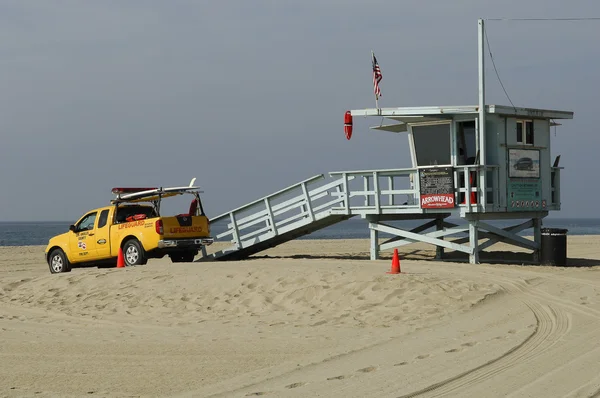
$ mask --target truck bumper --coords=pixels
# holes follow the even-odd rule
[[[167,239],[158,241],[158,248],[162,249],[165,248],[200,248],[204,246],[209,246],[214,242],[214,238],[198,238],[196,239]]]

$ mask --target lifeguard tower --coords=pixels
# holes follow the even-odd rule
[[[240,259],[287,241],[355,216],[367,219],[370,232],[370,259],[379,259],[379,252],[420,241],[436,246],[436,258],[443,259],[445,249],[466,253],[471,263],[478,263],[481,252],[499,241],[530,250],[534,261],[539,261],[542,219],[552,211],[561,210],[559,157],[551,159],[550,128],[561,119],[572,119],[574,112],[485,104],[483,34],[483,20],[479,20],[479,104],[470,106],[441,106],[357,109],[346,112],[346,120],[358,117],[375,117],[379,120],[387,119],[390,124],[380,124],[370,128],[404,135],[408,138],[412,163],[411,168],[329,172],[330,182],[322,183],[323,175],[316,176],[212,219],[211,223],[225,220],[228,230],[216,236],[217,240],[227,237],[231,239],[231,246],[204,259]],[[410,230],[390,225],[388,221],[400,221],[423,220],[421,225]],[[502,228],[490,224],[494,220],[514,221],[511,226]],[[522,237],[518,233],[533,228],[533,240]],[[463,220],[462,225],[447,222],[451,214]],[[379,233],[393,235],[386,241],[380,244]],[[460,235],[452,241],[444,238]]]
[[[550,148],[550,129],[556,119],[571,119],[573,112],[541,109],[486,105],[482,106],[453,106],[351,110],[351,116],[375,116],[393,121],[393,123],[371,127],[374,129],[406,134],[408,138],[413,168],[394,171],[395,175],[406,175],[410,182],[410,199],[391,214],[385,211],[380,214],[365,214],[371,230],[371,258],[377,258],[379,250],[398,246],[397,242],[403,238],[405,244],[420,241],[438,246],[438,257],[442,258],[444,247],[469,254],[471,263],[478,263],[480,251],[500,241],[534,251],[534,261],[540,250],[542,220],[551,210],[560,210],[560,176],[559,157],[552,162]],[[415,217],[433,220],[409,232],[386,225],[385,221],[410,219]],[[501,229],[486,222],[490,220],[512,220],[525,220],[511,227]],[[467,221],[467,227],[448,223],[443,220],[453,214]],[[378,231],[398,236],[382,245],[378,244]],[[450,242],[442,239],[447,236],[467,232],[470,238]],[[519,236],[518,232],[533,227],[534,241]],[[437,231],[425,234],[418,233],[435,224]],[[487,242],[479,244],[480,238],[488,238]]]
[[[478,20],[479,53],[479,104],[475,106],[439,106],[431,107],[368,109],[350,111],[351,116],[381,116],[396,123],[376,126],[371,128],[396,133],[407,133],[413,169],[408,171],[415,200],[412,211],[424,215],[442,214],[435,220],[437,231],[419,235],[418,231],[430,224],[412,231],[405,231],[385,225],[380,221],[404,218],[368,215],[371,232],[371,258],[377,258],[379,249],[390,248],[399,238],[410,242],[420,241],[437,245],[437,258],[442,258],[444,247],[469,254],[470,263],[479,263],[479,252],[500,241],[533,250],[533,261],[539,261],[542,219],[552,210],[560,210],[560,155],[553,161],[551,157],[550,128],[560,119],[572,119],[574,112],[509,106],[489,105],[485,104],[484,43],[484,20]],[[455,213],[457,209],[461,218],[468,222],[468,246],[465,239],[446,242],[442,237],[466,231],[466,228],[444,222],[445,212]],[[489,220],[522,220],[518,224],[502,229],[489,224]],[[398,236],[381,246],[377,243],[380,230]],[[518,232],[533,227],[534,242],[519,236]],[[488,238],[485,243],[479,244],[480,238]]]

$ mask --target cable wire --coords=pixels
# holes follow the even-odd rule
[[[487,29],[484,25],[484,35],[486,40],[488,51],[489,52],[492,63],[494,69],[499,82],[508,100],[515,110],[516,113],[516,108],[510,97],[507,92],[500,77],[494,60],[489,42],[487,31]]]
[[[483,20],[490,21],[600,21],[600,17],[572,17],[568,18],[488,18]],[[499,82],[507,98],[516,111],[516,108],[505,88],[500,77],[494,60],[489,42],[487,30],[484,25],[484,32],[485,38],[492,63],[495,72]]]
[[[495,18],[483,19],[489,21],[583,21],[600,20],[600,17],[582,17],[580,18]]]

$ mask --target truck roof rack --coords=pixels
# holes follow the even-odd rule
[[[191,181],[189,186],[185,187],[184,186],[163,188],[113,188],[112,192],[118,196],[114,199],[110,203],[129,202],[140,202],[145,201],[150,202],[162,199],[162,198],[180,195],[186,193],[201,193],[204,191],[200,191],[198,186],[193,185],[196,179],[195,177]]]

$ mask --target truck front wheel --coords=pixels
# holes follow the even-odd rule
[[[51,273],[62,273],[71,271],[71,266],[64,252],[60,249],[54,249],[50,254],[48,260],[49,268]]]
[[[123,253],[124,261],[126,266],[133,266],[146,264],[147,261],[144,250],[140,243],[135,239],[130,239],[124,243],[123,248]]]

